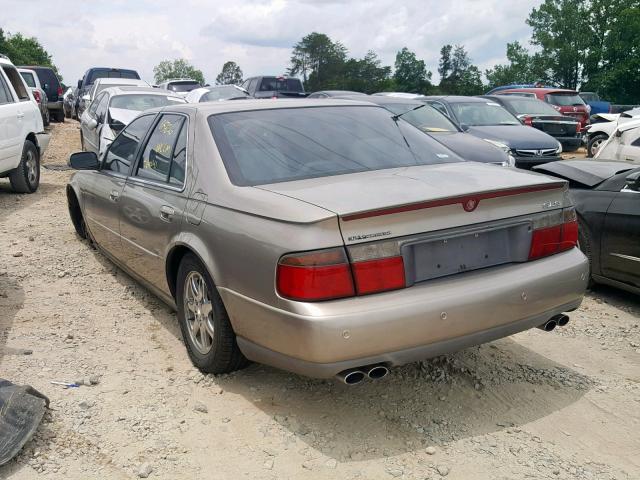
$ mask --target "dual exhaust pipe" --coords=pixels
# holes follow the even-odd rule
[[[562,327],[568,324],[569,320],[568,315],[564,314],[558,314],[547,321],[547,322],[537,327],[547,332],[554,330],[556,326]]]
[[[339,380],[348,385],[355,385],[360,383],[368,377],[369,379],[376,380],[383,378],[389,373],[389,369],[383,364],[372,365],[353,369],[348,369],[336,375]]]

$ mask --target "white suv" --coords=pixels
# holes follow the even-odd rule
[[[13,190],[20,193],[32,193],[37,190],[40,178],[40,159],[49,142],[49,135],[44,132],[43,121],[37,105],[30,91],[16,68],[6,56],[0,54],[0,177],[9,177]]]

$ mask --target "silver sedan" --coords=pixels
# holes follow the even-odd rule
[[[71,218],[81,238],[89,237],[108,257],[176,309],[190,360],[203,372],[221,373],[239,369],[249,359],[313,377],[338,377],[350,384],[386,375],[389,367],[446,353],[536,327],[550,330],[569,321],[565,313],[580,306],[589,273],[586,259],[577,247],[577,225],[566,182],[529,172],[464,161],[436,141],[384,109],[369,103],[328,100],[245,101],[172,105],[141,114],[121,131],[100,159],[92,151],[71,155],[70,164],[77,169],[67,188]]]

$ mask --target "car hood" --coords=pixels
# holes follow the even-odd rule
[[[546,149],[557,148],[558,142],[551,136],[535,128],[522,125],[498,125],[494,126],[473,126],[469,127],[468,133],[483,139],[488,139],[501,142],[513,149]]]
[[[433,133],[429,132],[430,136],[466,160],[484,163],[491,163],[502,164],[508,161],[508,155],[502,150],[481,139],[469,134],[460,132],[451,132]]]
[[[590,188],[594,187],[610,177],[622,172],[632,170],[640,165],[628,162],[585,160],[566,160],[547,163],[534,167],[534,170],[553,175],[568,180],[575,182]]]
[[[139,115],[140,111],[133,110],[127,109],[113,108],[109,108],[109,113],[111,118],[124,124],[124,125],[128,125],[133,119]]]

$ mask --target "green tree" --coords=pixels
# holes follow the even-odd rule
[[[301,41],[294,45],[288,71],[289,75],[296,75],[301,74],[307,91],[315,91],[324,89],[333,88],[341,76],[346,61],[347,49],[339,42],[333,42],[327,35],[315,32],[304,36]]]
[[[44,48],[35,37],[26,37],[19,33],[13,34],[5,33],[0,28],[0,53],[7,55],[15,65],[30,65],[47,66],[53,69],[62,82],[62,77],[53,62],[51,56]]]
[[[190,64],[186,59],[176,59],[172,61],[168,60],[162,61],[153,68],[155,82],[158,84],[171,79],[186,78],[192,79],[197,81],[202,85],[206,84],[203,73]]]
[[[456,95],[477,95],[483,92],[483,86],[479,69],[472,62],[463,46],[456,45],[455,48],[450,45],[445,45],[441,50],[441,56],[438,70],[441,76],[439,87],[440,93]]]
[[[537,82],[550,83],[549,76],[547,70],[545,58],[538,53],[531,55],[518,41],[507,44],[506,56],[509,63],[505,65],[496,65],[491,69],[486,70],[485,74],[489,83],[488,87],[491,88],[502,85],[517,84],[532,84]]]
[[[391,66],[383,66],[375,52],[369,50],[363,59],[358,59],[351,58],[344,65],[342,78],[336,84],[336,88],[357,91],[369,94],[389,89],[391,79]]]
[[[243,81],[243,73],[239,66],[235,62],[231,61],[225,62],[219,75],[217,76],[215,81],[217,85],[240,85]]]
[[[417,93],[428,93],[431,88],[431,81],[432,73],[426,69],[424,60],[418,60],[414,52],[405,47],[397,53],[395,61],[395,71],[393,77],[397,89],[404,92]]]
[[[547,63],[552,82],[567,88],[576,89],[581,81],[582,71],[590,45],[593,40],[589,26],[590,2],[583,0],[545,0],[538,8],[534,8],[526,22],[533,30],[531,43],[541,48],[541,55]]]

